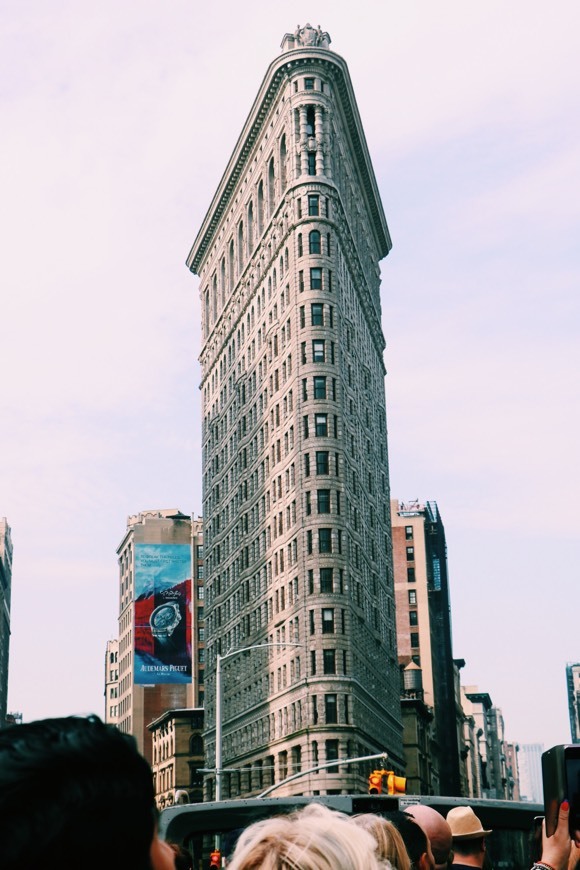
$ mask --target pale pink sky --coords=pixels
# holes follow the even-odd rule
[[[198,366],[200,344],[198,286],[183,264],[267,67],[286,32],[309,20],[331,33],[332,47],[348,61],[394,245],[382,266],[392,496],[437,500],[447,530],[455,655],[466,659],[465,681],[486,690],[503,710],[510,739],[549,745],[569,740],[564,665],[580,658],[578,623],[578,369],[580,194],[579,7],[576,0],[546,5],[535,0],[475,2],[300,2],[292,6],[259,2],[201,4],[193,0],[47,3],[5,1],[1,51],[2,213],[0,512],[12,525],[15,546],[9,705],[27,718],[102,710],[104,642],[116,632],[117,580],[116,552],[128,514],[159,506],[201,513]]]

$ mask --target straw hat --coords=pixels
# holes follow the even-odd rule
[[[492,830],[484,830],[478,818],[471,807],[467,806],[460,806],[452,809],[447,815],[447,821],[451,829],[453,839],[461,839],[459,840],[474,839],[492,834]]]

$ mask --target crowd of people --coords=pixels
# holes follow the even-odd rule
[[[155,798],[150,767],[138,751],[133,738],[91,716],[44,720],[0,730],[0,870],[174,870],[193,870],[189,853],[177,844],[167,844],[158,837]],[[314,802],[297,812],[256,822],[242,832],[227,865],[230,870],[391,870],[492,870],[485,842],[492,832],[484,828],[472,807],[457,806],[445,818],[436,810],[418,803],[401,812],[347,816]],[[571,838],[568,830],[569,806],[565,800],[560,807],[557,827],[552,837],[543,836],[540,859],[533,865],[533,870],[574,870],[580,862],[580,831],[577,840]]]

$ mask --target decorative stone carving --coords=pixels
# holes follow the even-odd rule
[[[315,29],[309,22],[303,27],[297,26],[294,36],[297,45],[304,46],[314,46],[328,48],[331,41],[329,34],[321,31],[320,24]]]

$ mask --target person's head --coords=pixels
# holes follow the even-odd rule
[[[228,866],[229,870],[309,870],[377,870],[390,867],[389,863],[378,858],[375,851],[376,844],[372,836],[364,830],[353,825],[348,817],[316,804],[312,804],[291,815],[267,819],[251,825],[240,836],[231,861]]]
[[[410,870],[411,864],[402,836],[392,822],[380,816],[369,813],[352,816],[351,821],[358,826],[368,831],[375,839],[377,846],[376,850],[379,857],[387,859],[395,870]]]
[[[0,730],[0,866],[5,870],[25,870],[42,867],[56,867],[60,870],[71,870],[81,864],[84,870],[128,870],[165,870],[173,867],[172,852],[157,839],[154,793],[151,771],[146,761],[138,752],[133,738],[91,716],[41,720]]]
[[[416,804],[406,808],[405,812],[413,817],[418,824],[423,828],[429,840],[433,854],[436,870],[442,870],[447,866],[452,846],[452,835],[450,826],[441,814],[432,808],[421,804]]]
[[[401,835],[414,870],[434,870],[434,859],[430,844],[426,834],[422,827],[412,818],[404,812],[397,811],[388,813],[387,817],[397,828]]]
[[[491,834],[491,830],[485,830],[472,808],[467,806],[460,806],[452,809],[447,815],[447,821],[451,829],[452,837],[452,846],[455,863],[467,863],[477,866],[483,866],[486,849],[486,837]]]

